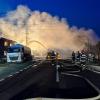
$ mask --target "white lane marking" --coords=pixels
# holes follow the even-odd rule
[[[27,67],[23,68],[26,69],[27,69]]]
[[[6,79],[2,78],[4,79],[0,79],[0,82],[4,81]]]
[[[20,70],[21,73],[23,70]]]
[[[32,67],[36,67],[42,63],[44,62],[42,61],[38,61],[40,62],[36,62],[33,66],[32,64]]]
[[[36,67],[38,65],[33,65],[33,67]]]
[[[100,71],[96,71],[92,69],[88,69],[89,71],[94,72],[98,74],[100,74]]]
[[[28,66],[23,69],[28,69],[34,66],[33,64],[32,64]]]
[[[20,72],[18,71],[15,73],[18,74]]]
[[[9,78],[15,75],[16,74],[20,73],[20,72],[24,71],[24,69],[27,69],[31,67],[32,65],[29,66],[24,68],[23,70],[20,70],[16,72],[15,73],[8,76],[7,77]],[[0,82],[4,81],[6,79],[4,78],[5,79],[0,79]],[[35,66],[37,66],[36,64]]]
[[[29,67],[33,66],[33,64],[32,64],[27,67]]]
[[[7,77],[12,77],[13,75],[12,74]]]
[[[10,77],[14,76],[12,75],[12,74],[8,76]]]
[[[28,68],[32,67],[30,66],[26,67]]]
[[[60,82],[59,73],[58,69],[60,68],[60,65],[56,65],[56,82]]]

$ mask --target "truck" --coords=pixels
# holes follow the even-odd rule
[[[49,60],[56,60],[61,59],[61,57],[59,53],[55,51],[52,50],[52,51],[47,52],[47,54],[46,59]]]
[[[13,62],[19,62],[20,63],[21,62],[28,61],[32,60],[31,49],[28,47],[21,44],[16,44],[14,45],[13,45],[8,48],[7,55],[7,61],[8,63]]]

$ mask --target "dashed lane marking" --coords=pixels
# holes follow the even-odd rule
[[[6,79],[2,78],[4,79],[0,79],[0,82],[4,81]]]
[[[37,65],[34,65],[35,68]]]
[[[20,72],[18,71],[15,73],[18,74]]]

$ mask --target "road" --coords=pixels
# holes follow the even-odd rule
[[[9,77],[4,80],[0,82],[0,100],[8,100],[12,98],[12,100],[14,100],[14,96],[22,92],[26,90],[25,89],[29,88],[32,85],[34,85],[34,88],[37,88],[34,90],[39,91],[39,92],[36,92],[36,95],[40,92],[38,89],[39,87],[44,86],[43,90],[46,88],[44,87],[49,87],[47,86],[52,84],[48,84],[50,83],[49,82],[51,83],[52,80],[54,80],[54,71],[51,67],[49,63],[42,62],[42,65],[41,63],[37,63],[37,66],[36,64],[34,65],[33,63],[33,66],[31,66],[25,70],[23,70],[19,73],[12,75],[14,76]],[[21,100],[19,99],[18,99],[19,97],[20,99],[22,95],[21,96],[17,96],[18,98],[16,98],[16,100]],[[25,96],[24,94],[24,97],[22,97],[23,99]]]
[[[78,67],[73,65],[74,64],[67,63],[69,62],[64,62],[63,64],[65,69],[67,69],[62,72],[67,73],[72,73],[78,75],[80,75],[90,80],[94,85],[100,89],[100,73],[97,72],[97,73],[92,70],[93,71],[89,70],[80,71]],[[70,70],[69,71],[69,69],[70,69]]]
[[[22,70],[26,68],[33,63],[31,62],[26,62],[22,63],[16,63],[18,64],[14,63],[10,63],[0,64],[0,81],[1,81],[6,78],[10,76],[15,74],[16,73],[17,73]]]
[[[90,85],[85,82],[85,81],[87,81],[82,78],[70,75],[68,75],[68,73],[70,74],[77,75],[81,76],[88,79],[98,87],[99,87],[99,83],[100,79],[99,80],[99,75],[93,72],[87,70],[83,71],[79,71],[81,70],[76,66],[70,62],[62,61],[61,62],[60,60],[59,65],[64,67],[65,68],[61,71],[60,76],[60,83],[54,81],[56,81],[55,76],[56,76],[53,72],[52,79],[53,77],[53,81],[42,79],[40,83],[37,83],[36,88],[35,88],[34,84],[29,87],[25,90],[13,98],[11,99],[14,100],[22,100],[24,97],[24,99],[29,98],[41,97],[52,98],[68,98],[66,99],[70,98],[73,99],[77,98],[75,99],[86,98],[92,98],[99,94],[95,91],[94,90]],[[45,64],[41,65],[41,66],[46,69],[44,70],[43,68],[44,72],[43,70],[44,73],[48,73],[48,75],[50,75],[49,72],[50,74],[50,69],[56,66],[53,65],[53,66],[48,63]],[[91,78],[93,78],[94,77],[98,77],[97,80]],[[68,86],[66,88],[66,82]],[[65,74],[67,73],[67,74],[67,75],[63,75]],[[94,76],[91,75],[93,74]],[[45,67],[43,67],[44,65]],[[55,68],[54,69],[55,71]],[[49,80],[49,77],[48,78]]]
[[[96,73],[93,72],[88,70],[80,71],[80,68],[77,66],[76,66],[70,62],[65,60],[62,60],[58,62],[59,66],[62,67],[59,74],[60,82],[56,82],[56,68],[55,66],[50,63],[52,62],[46,61],[42,61],[40,64],[39,62],[34,64],[31,66],[25,69],[24,67],[20,67],[22,68],[26,70],[18,70],[21,68],[19,67],[18,69],[15,67],[20,73],[14,74],[12,75],[14,76],[9,77],[4,80],[3,79],[0,83],[0,96],[1,100],[21,100],[29,98],[39,97],[58,98],[75,98],[77,99],[87,97],[91,97],[90,93],[94,97],[99,94],[98,93],[94,91],[90,85],[86,85],[86,80],[82,79],[85,78],[86,78],[90,81],[99,89],[100,89],[100,74]],[[76,77],[78,74],[80,77]],[[68,86],[66,88],[66,82]],[[81,78],[82,75],[83,78]],[[79,95],[80,92],[80,97]],[[10,72],[9,70],[8,72]],[[88,88],[88,92],[87,90]],[[77,94],[75,94],[76,92]],[[73,75],[75,76],[72,76]],[[82,84],[84,85],[81,85]],[[82,90],[84,91],[81,91]],[[77,92],[78,90],[78,93]],[[87,94],[84,94],[85,93]]]

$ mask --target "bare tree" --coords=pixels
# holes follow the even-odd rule
[[[96,52],[98,60],[100,60],[100,42],[99,40],[94,49],[96,49]]]

